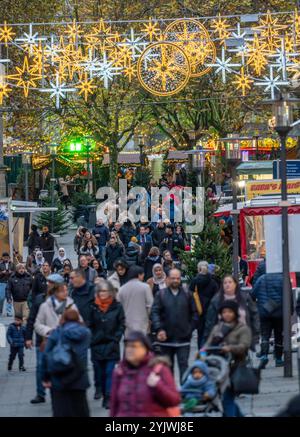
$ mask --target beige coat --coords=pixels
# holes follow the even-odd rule
[[[117,298],[122,305],[125,313],[126,325],[125,337],[132,331],[139,331],[145,334],[149,333],[149,316],[153,302],[153,297],[152,292],[148,284],[142,282],[138,279],[132,279],[122,286],[117,294]]]
[[[57,328],[59,324],[61,316],[56,313],[53,306],[51,298],[48,298],[40,307],[38,312],[34,326],[36,333],[43,337],[47,337],[53,329]],[[70,308],[78,310],[72,298],[68,297],[67,299],[66,308]]]

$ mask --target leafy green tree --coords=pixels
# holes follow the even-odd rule
[[[148,187],[151,180],[152,176],[151,170],[149,168],[142,166],[136,169],[133,179],[133,186],[138,186],[146,188]]]

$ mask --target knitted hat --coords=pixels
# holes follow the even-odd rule
[[[125,344],[127,344],[129,342],[139,342],[143,344],[148,351],[150,351],[152,348],[151,343],[146,335],[145,336],[142,332],[136,331],[132,331],[126,336],[125,340]]]
[[[226,300],[220,305],[219,309],[219,313],[221,314],[223,310],[223,309],[227,308],[233,311],[238,319],[239,315],[239,308],[238,303],[234,300]]]

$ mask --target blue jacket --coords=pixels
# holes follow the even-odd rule
[[[252,295],[257,301],[258,312],[261,317],[282,317],[282,301],[283,279],[283,275],[280,273],[265,273],[257,279],[253,288]],[[277,307],[271,315],[265,307],[265,305],[271,301],[272,301],[278,305],[278,309]]]
[[[87,368],[88,349],[90,345],[91,334],[88,328],[76,322],[68,322],[53,331],[47,340],[45,351],[42,364],[42,381],[51,381],[53,389],[60,391],[65,389],[72,390],[86,390],[89,386],[89,382]],[[66,375],[56,375],[50,374],[47,368],[47,355],[50,354],[59,341],[61,335],[62,343],[69,344],[74,352],[76,363],[75,369]]]
[[[101,246],[105,246],[107,242],[109,239],[109,231],[107,227],[103,224],[104,225],[96,225],[92,231],[93,235],[99,235],[101,236],[97,237],[98,245]]]
[[[204,394],[207,393],[211,399],[215,397],[217,391],[215,382],[209,377],[209,370],[207,365],[203,361],[197,360],[190,369],[190,373],[181,388],[181,393],[182,391],[183,398],[188,399],[195,398],[199,400],[202,400]],[[192,373],[195,368],[199,368],[203,373],[203,377],[199,379],[195,379],[192,374]]]
[[[24,347],[25,341],[25,334],[26,330],[25,326],[18,326],[14,323],[11,323],[8,328],[6,336],[7,338],[8,343],[13,347]]]

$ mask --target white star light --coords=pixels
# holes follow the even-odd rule
[[[270,77],[264,76],[264,80],[257,82],[254,83],[254,85],[259,86],[263,86],[265,87],[264,92],[266,92],[270,91],[271,93],[271,99],[275,99],[275,90],[279,90],[279,86],[285,86],[289,84],[289,82],[285,80],[282,80],[280,76],[279,75],[275,77],[274,76],[274,66],[269,66],[270,73],[269,76]]]
[[[130,37],[126,39],[126,43],[125,45],[129,46],[132,52],[132,56],[134,60],[135,59],[139,57],[144,50],[147,44],[144,40],[143,37],[136,37],[134,33],[134,29],[132,27],[130,30]]]
[[[81,63],[80,64],[85,70],[86,71],[89,73],[91,79],[93,76],[93,71],[97,70],[100,60],[99,59],[94,57],[93,50],[89,48],[88,59]]]
[[[61,49],[58,44],[55,44],[54,37],[54,35],[51,35],[51,39],[50,44],[48,44],[46,45],[44,53],[46,57],[50,59],[51,65],[55,64],[54,63],[59,57],[61,53]]]
[[[226,48],[222,47],[222,51],[221,58],[216,58],[216,63],[214,64],[205,64],[209,67],[214,67],[216,68],[215,73],[217,73],[221,72],[222,78],[222,82],[226,84],[226,72],[230,73],[234,71],[231,67],[241,67],[241,64],[230,63],[232,57],[230,57],[226,59],[225,49]]]
[[[24,32],[24,36],[19,38],[14,39],[16,42],[26,46],[28,46],[30,57],[33,53],[33,48],[34,46],[38,46],[39,41],[45,41],[48,39],[45,37],[38,37],[38,32],[33,33],[33,29],[32,24],[29,24],[29,31],[28,33]]]
[[[114,76],[117,75],[121,74],[122,70],[122,67],[115,67],[113,66],[114,62],[112,61],[108,61],[107,57],[106,52],[103,52],[103,56],[102,60],[97,62],[95,65],[90,67],[90,71],[94,77],[98,77],[103,80],[104,85],[105,89],[109,87],[109,81],[112,81]]]
[[[45,92],[50,93],[50,98],[56,97],[56,108],[59,109],[60,107],[60,98],[66,99],[67,93],[70,92],[77,92],[76,88],[68,88],[65,83],[61,83],[60,80],[59,75],[60,74],[56,73],[56,79],[55,83],[51,82],[50,83],[50,88],[46,89],[40,89],[41,92]]]
[[[275,58],[275,62],[276,61],[273,65],[276,69],[276,70],[280,72],[281,70],[282,74],[283,80],[287,80],[287,67],[293,67],[294,63],[290,61],[291,57],[295,58],[295,57],[299,56],[299,53],[286,53],[285,47],[284,44],[284,39],[282,39],[281,42],[281,48],[277,48],[275,54],[272,54],[268,56],[271,58]]]

